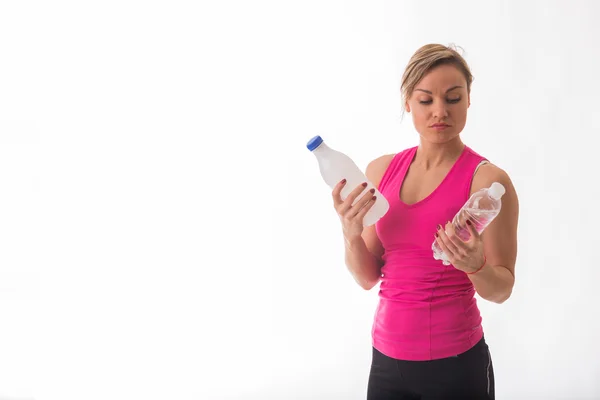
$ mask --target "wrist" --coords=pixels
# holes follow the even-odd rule
[[[360,236],[356,236],[348,237],[344,236],[344,238],[345,244],[348,249],[352,249],[365,243],[362,237],[363,236],[358,235]]]
[[[487,259],[485,255],[483,256],[483,260],[480,265],[475,267],[471,270],[469,271],[464,271],[469,275],[473,275],[481,271],[487,264]]]

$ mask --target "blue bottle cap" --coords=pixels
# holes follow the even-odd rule
[[[320,136],[316,136],[309,140],[309,141],[307,144],[307,148],[311,151],[315,150],[323,141],[323,140]]]

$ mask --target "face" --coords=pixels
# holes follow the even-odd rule
[[[441,65],[428,72],[416,86],[412,94],[406,103],[406,111],[412,114],[413,122],[422,139],[432,143],[446,143],[458,137],[465,125],[467,116],[467,110],[470,105],[470,97],[467,91],[466,78],[454,65]]]

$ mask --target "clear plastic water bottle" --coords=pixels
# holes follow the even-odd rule
[[[452,222],[456,235],[464,241],[468,241],[471,236],[466,223],[469,218],[472,221],[477,232],[480,233],[492,222],[499,213],[501,209],[501,198],[505,192],[504,186],[498,182],[494,182],[489,188],[484,188],[474,193],[455,216]],[[434,239],[432,247],[434,259],[438,260],[442,260],[444,265],[449,265],[450,263],[447,257],[438,244]]]
[[[374,186],[367,178],[351,158],[341,152],[328,147],[320,136],[315,136],[307,143],[307,147],[315,156],[318,162],[321,175],[326,184],[332,189],[343,179],[348,180],[341,192],[341,197],[344,201],[350,193],[360,184],[367,181],[367,186],[356,199],[353,203],[354,204],[365,194],[372,195],[369,191]],[[363,220],[363,226],[369,226],[373,224],[386,214],[389,209],[389,203],[376,187],[373,195],[377,196],[375,202],[365,216]]]

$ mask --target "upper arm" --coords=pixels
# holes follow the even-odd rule
[[[500,213],[484,231],[482,237],[484,244],[484,250],[489,264],[492,265],[502,266],[508,269],[514,277],[515,266],[517,254],[517,232],[519,212],[519,205],[517,193],[510,178],[507,173],[498,167],[492,164],[487,164],[480,167],[474,176],[471,191],[473,193],[485,187],[489,187],[494,182],[499,182],[504,186],[505,192],[501,200],[502,204]]]
[[[384,155],[370,162],[367,167],[365,173],[368,179],[375,187],[379,189],[379,185],[383,176],[394,156],[393,154],[391,155]],[[384,251],[384,249],[377,235],[375,225],[375,224],[364,228],[362,235],[364,241],[370,252],[375,255],[375,256],[381,264]]]

